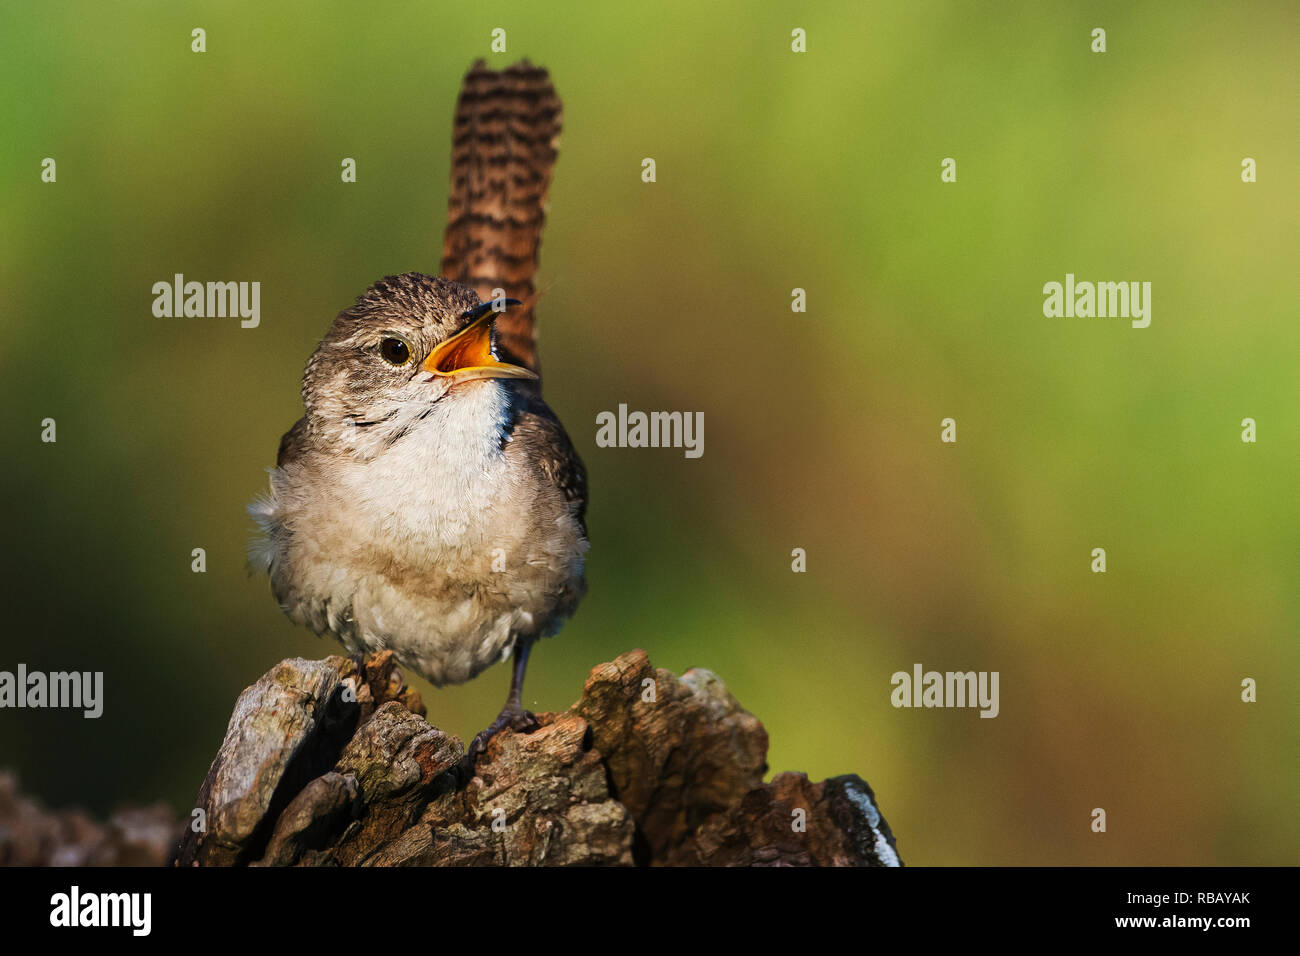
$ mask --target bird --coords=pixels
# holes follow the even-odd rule
[[[585,594],[587,471],[561,421],[542,398],[533,313],[537,297],[534,280],[561,124],[561,105],[546,70],[525,62],[497,71],[478,61],[463,78],[453,126],[452,180],[439,276],[410,272],[380,278],[335,318],[308,361],[302,380],[303,415],[281,439],[268,490],[248,507],[259,528],[250,560],[269,576],[272,594],[290,620],[340,641],[355,657],[390,649],[398,662],[438,686],[467,682],[498,661],[513,658],[508,699],[496,719],[465,748],[467,767],[500,729],[533,730],[538,721],[522,704],[523,681],[531,650],[539,639],[556,634]]]

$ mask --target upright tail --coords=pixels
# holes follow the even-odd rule
[[[473,288],[487,302],[496,288],[504,289],[506,296],[520,299],[524,304],[503,314],[497,321],[498,349],[503,359],[540,372],[536,343],[534,309],[537,296],[534,280],[562,120],[562,106],[546,71],[525,60],[501,71],[491,70],[479,59],[464,78],[455,113],[448,220],[440,271],[443,276]]]

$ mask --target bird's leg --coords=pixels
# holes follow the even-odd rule
[[[518,732],[530,732],[539,726],[535,715],[523,708],[521,701],[523,682],[531,647],[536,638],[518,638],[515,646],[510,689],[506,703],[497,718],[484,730],[475,736],[460,764],[468,779],[477,756],[485,750],[490,739],[497,733],[507,727]]]
[[[365,662],[368,655],[366,651],[354,651],[348,655],[350,659],[356,667],[359,675],[360,682],[365,684]]]

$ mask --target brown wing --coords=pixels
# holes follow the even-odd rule
[[[490,70],[480,59],[464,77],[454,120],[451,184],[441,275],[473,288],[485,302],[496,287],[525,303],[497,319],[498,349],[503,359],[539,371],[533,310],[537,295],[534,282],[551,178],[556,159],[562,120],[561,104],[546,70],[524,61],[500,71]]]
[[[286,461],[299,457],[306,443],[307,417],[302,417],[282,436],[277,455],[277,467],[283,466]]]
[[[521,453],[530,457],[573,506],[584,536],[586,532],[585,516],[587,505],[587,474],[583,463],[557,416],[540,398],[533,397],[526,400],[521,406],[512,429],[511,442],[519,447]]]

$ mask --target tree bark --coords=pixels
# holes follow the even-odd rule
[[[33,865],[332,866],[589,865],[698,865],[900,866],[895,840],[868,784],[855,774],[814,782],[802,773],[781,773],[765,784],[767,735],[760,721],[741,707],[714,673],[696,668],[679,677],[653,666],[639,649],[592,669],[578,701],[566,712],[537,714],[540,726],[527,734],[506,730],[494,737],[469,774],[460,771],[462,741],[428,724],[419,694],[405,685],[390,652],[366,659],[363,672],[347,657],[284,660],[241,694],[189,820],[179,821],[166,806],[120,811],[103,824],[78,811],[49,812],[19,793],[15,777],[0,773],[0,863]]]
[[[492,739],[466,783],[456,771],[464,751],[460,741],[427,723],[419,696],[405,687],[389,653],[367,660],[363,676],[349,658],[283,661],[240,696],[224,741],[197,798],[205,828],[191,827],[177,852],[178,865],[811,865],[866,866],[901,865],[892,834],[867,783],[853,774],[814,783],[801,773],[781,773],[765,784],[767,736],[760,722],[741,707],[714,673],[694,668],[680,678],[651,665],[644,651],[634,651],[593,669],[578,700],[567,712],[538,714],[540,727],[528,734],[506,730]]]
[[[165,863],[176,844],[181,828],[172,809],[163,804],[142,808],[120,808],[104,823],[77,809],[50,811],[34,799],[21,793],[17,776],[11,771],[0,771],[0,866],[159,866]]]

